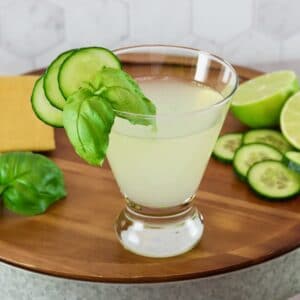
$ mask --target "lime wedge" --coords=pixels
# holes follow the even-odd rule
[[[234,115],[243,123],[253,128],[272,127],[279,124],[280,112],[284,104],[288,98],[297,91],[299,90],[299,85],[296,74],[292,71],[278,71],[257,77],[242,84],[234,95],[232,101],[231,108]]]
[[[296,148],[300,150],[300,92],[299,92],[294,95],[288,99],[288,100],[285,104],[281,112],[280,119],[280,124],[281,130],[286,139]]]

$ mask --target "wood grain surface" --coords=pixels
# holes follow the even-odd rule
[[[0,218],[0,259],[5,262],[34,271],[68,278],[104,282],[121,282],[125,283],[142,282],[159,282],[202,277],[224,273],[257,264],[285,253],[300,246],[300,198],[283,203],[269,203],[257,198],[247,187],[236,178],[230,166],[211,160],[197,195],[195,202],[205,219],[205,231],[202,239],[196,248],[181,256],[164,259],[152,259],[135,255],[123,249],[115,235],[113,225],[115,219],[125,204],[106,162],[102,169],[89,166],[76,156],[62,129],[57,129],[56,134],[57,150],[48,154],[63,170],[68,190],[68,197],[52,206],[46,214],[28,218],[17,216],[3,209]],[[223,128],[223,132],[243,130],[242,126],[229,115]],[[242,81],[257,76],[259,72],[244,68],[236,67]]]

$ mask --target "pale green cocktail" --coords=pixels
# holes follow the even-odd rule
[[[182,254],[195,246],[201,238],[204,227],[203,218],[192,201],[203,176],[213,148],[229,107],[229,101],[237,86],[238,80],[235,72],[229,64],[216,56],[194,49],[160,45],[156,46],[141,46],[121,49],[115,51],[126,71],[134,77],[146,97],[156,105],[156,115],[145,115],[134,114],[124,111],[116,111],[117,115],[109,137],[110,138],[107,155],[112,170],[119,187],[126,200],[126,206],[119,216],[115,224],[115,229],[120,241],[125,248],[140,255],[155,257],[167,257]],[[135,125],[128,119],[138,121]]]
[[[115,177],[123,193],[133,202],[142,206],[156,208],[165,208],[177,206],[190,199],[196,191],[203,174],[224,118],[218,116],[216,112],[211,112],[207,119],[192,118],[189,124],[175,121],[172,125],[164,118],[164,114],[171,114],[186,113],[206,108],[219,101],[222,97],[218,92],[203,85],[170,77],[154,78],[136,78],[145,95],[155,103],[157,111],[156,128],[150,126],[134,125],[123,119],[117,118],[110,134],[110,142],[107,155]]]

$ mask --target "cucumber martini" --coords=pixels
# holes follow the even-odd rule
[[[238,80],[235,72],[229,64],[221,59],[208,53],[193,49],[168,46],[139,46],[117,50],[115,53],[126,66],[128,71],[135,79],[146,97],[152,101],[156,108],[155,115],[137,115],[123,112],[122,118],[117,117],[111,131],[107,156],[114,175],[127,204],[117,219],[115,227],[120,241],[125,248],[140,255],[154,257],[168,257],[181,254],[193,248],[202,237],[204,226],[202,215],[198,211],[193,201],[229,107],[231,97],[237,87]],[[140,124],[133,124],[127,121],[129,117],[136,117]],[[148,122],[149,126],[143,126],[143,121]]]
[[[165,114],[175,115],[179,113],[188,113],[211,106],[222,99],[221,95],[216,91],[204,85],[177,79],[173,77],[146,77],[136,79],[146,96],[153,101],[156,107],[156,127],[129,124],[125,120],[120,118],[116,119],[110,135],[110,142],[107,154],[108,159],[121,190],[129,200],[142,206],[157,208],[165,208],[177,206],[189,201],[196,191],[203,174],[212,150],[223,122],[223,118],[216,118],[212,111],[211,119],[217,120],[211,124],[203,124],[207,119],[200,120],[191,118],[190,131],[186,129],[187,124],[183,124],[180,120],[171,125],[164,118]]]
[[[201,238],[204,227],[202,216],[193,201],[218,135],[228,110],[230,100],[238,85],[237,75],[231,65],[218,57],[202,51],[182,47],[152,45],[124,48],[113,52],[101,47],[91,47],[68,50],[57,57],[50,65],[34,86],[31,101],[35,115],[48,125],[64,128],[69,139],[77,154],[88,163],[95,166],[101,166],[106,156],[121,191],[126,200],[126,205],[115,222],[115,230],[120,241],[125,248],[137,254],[152,257],[168,257],[182,254],[195,246]],[[105,201],[105,195],[99,195],[99,201]]]

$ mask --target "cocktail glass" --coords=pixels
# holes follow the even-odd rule
[[[114,52],[121,60],[125,70],[137,79],[146,94],[157,106],[157,115],[135,115],[125,111],[118,112],[119,116],[132,117],[151,125],[134,125],[124,118],[117,117],[110,135],[110,142],[107,155],[111,168],[122,194],[126,200],[126,205],[115,222],[116,232],[121,243],[126,249],[140,255],[151,257],[168,257],[181,254],[193,248],[202,237],[204,226],[203,219],[193,201],[215,143],[227,113],[231,97],[238,86],[238,76],[230,64],[217,56],[199,50],[175,46],[147,45],[119,49]],[[147,94],[146,80],[150,81],[151,95]],[[160,95],[167,103],[160,103]]]

